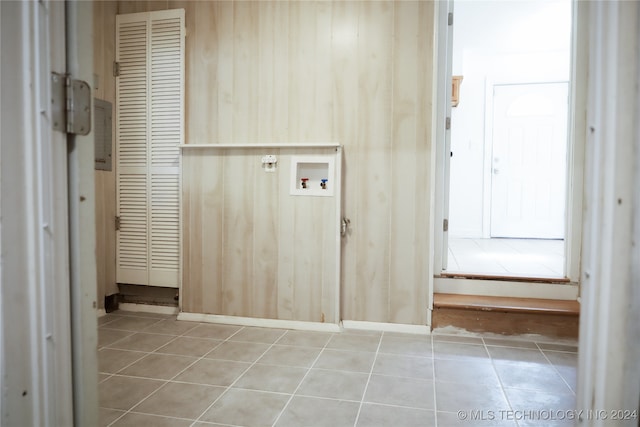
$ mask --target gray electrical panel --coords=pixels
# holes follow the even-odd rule
[[[112,104],[106,101],[94,98],[94,122],[95,170],[112,171]]]

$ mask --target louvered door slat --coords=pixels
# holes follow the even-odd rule
[[[118,268],[118,283],[148,284],[148,261],[147,257],[148,237],[147,216],[148,216],[146,195],[147,189],[147,174],[126,174],[120,173],[118,179],[120,229],[118,235],[118,254],[117,258]]]
[[[179,18],[153,20],[151,26],[151,59],[152,68],[150,81],[151,85],[151,167],[178,167],[179,153],[178,147],[182,139],[182,102],[180,91],[183,84],[183,61],[180,60],[183,55],[182,39],[180,35],[182,26]]]
[[[153,282],[165,283],[174,280],[178,280],[180,239],[179,232],[179,174],[151,174],[151,195],[153,208],[151,214],[151,277]]]
[[[146,119],[148,114],[147,91],[147,57],[148,25],[147,21],[131,22],[118,22],[118,38],[116,58],[120,65],[120,75],[116,83],[117,99],[117,130],[118,156],[117,160],[119,166],[127,167],[146,167],[147,159],[147,134]]]

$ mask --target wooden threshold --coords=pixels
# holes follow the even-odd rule
[[[514,276],[496,275],[480,274],[453,272],[442,272],[440,275],[434,276],[438,278],[446,278],[483,280],[502,281],[538,283],[551,283],[566,284],[571,283],[569,278],[538,277]]]
[[[578,301],[507,297],[484,296],[436,293],[434,296],[434,308],[446,308],[466,310],[496,311],[501,312],[540,313],[565,315],[574,316],[579,315],[580,307]]]

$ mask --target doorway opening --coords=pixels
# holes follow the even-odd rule
[[[451,110],[448,209],[448,233],[444,234],[443,275],[454,274],[559,279],[567,277],[565,257],[565,239],[569,222],[567,212],[569,90],[571,71],[572,4],[570,0],[524,1],[514,2],[492,1],[456,1],[451,53],[453,82],[458,84]]]

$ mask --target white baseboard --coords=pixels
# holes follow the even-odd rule
[[[97,317],[100,318],[106,315],[107,314],[105,309],[103,308],[101,309],[97,309]]]
[[[262,327],[311,331],[330,332],[341,332],[341,328],[338,324],[315,322],[311,322],[287,320],[273,319],[256,318],[232,316],[180,312],[177,317],[177,320],[191,321],[211,323],[226,324],[243,326]]]
[[[388,332],[395,332],[402,333],[426,335],[430,334],[430,327],[426,325],[414,325],[406,324],[386,323],[362,321],[343,320],[342,322],[343,328],[347,329],[362,330],[368,330]]]
[[[139,312],[161,314],[167,314],[171,315],[179,313],[178,307],[167,306],[153,305],[148,304],[126,303],[118,303],[119,310],[133,312]]]
[[[245,326],[312,331],[329,332],[342,332],[343,328],[357,330],[368,330],[404,333],[426,335],[430,334],[430,327],[426,325],[418,325],[355,321],[344,320],[340,325],[328,323],[299,321],[232,316],[181,312],[177,315],[177,320]]]

